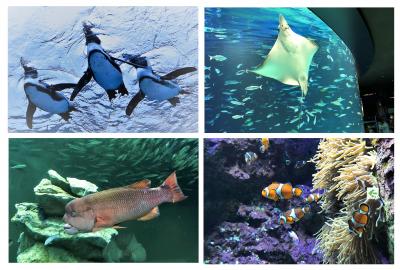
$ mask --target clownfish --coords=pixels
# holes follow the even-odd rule
[[[260,152],[263,153],[267,151],[269,147],[269,139],[267,138],[262,138],[261,141]]]
[[[262,196],[269,199],[276,201],[285,199],[286,201],[294,197],[292,196],[299,197],[300,197],[303,191],[299,188],[293,188],[291,184],[289,183],[284,184],[275,182],[274,182],[262,190]]]
[[[348,220],[349,230],[352,233],[359,236],[360,237],[362,237],[362,235],[365,231],[365,227],[368,223],[369,219],[369,207],[367,204],[363,203],[359,205],[359,210],[353,212],[352,219]]]
[[[294,208],[285,212],[284,214],[280,216],[280,223],[281,225],[286,224],[293,224],[293,223],[298,221],[304,217],[304,215],[310,211],[310,207],[306,206],[307,207],[299,208]]]
[[[313,194],[308,195],[306,199],[305,198],[305,203],[309,203],[316,202],[316,203],[320,200],[321,196],[321,195],[317,193],[313,193]]]

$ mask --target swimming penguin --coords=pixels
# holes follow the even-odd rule
[[[77,85],[73,83],[62,83],[53,85],[49,85],[38,79],[38,74],[37,69],[27,66],[23,59],[21,57],[21,64],[24,69],[24,90],[29,102],[26,113],[26,121],[27,125],[30,129],[32,128],[33,116],[35,112],[37,107],[47,112],[58,114],[66,121],[70,118],[70,111],[77,111],[62,94],[57,92],[68,88],[72,88]]]
[[[126,114],[131,115],[138,103],[146,97],[151,100],[155,100],[162,101],[167,100],[174,106],[180,102],[177,96],[180,93],[188,93],[181,89],[179,85],[171,80],[172,80],[180,76],[198,70],[194,67],[187,67],[178,69],[163,76],[157,75],[148,64],[147,58],[139,55],[134,55],[124,54],[123,58],[130,62],[122,61],[132,65],[137,69],[137,79],[139,83],[139,91],[130,101],[126,109]]]
[[[121,70],[119,66],[109,54],[102,48],[100,39],[92,32],[91,27],[87,24],[83,24],[83,30],[85,34],[88,58],[88,67],[84,74],[79,81],[70,98],[71,102],[75,98],[82,89],[93,77],[98,84],[104,89],[105,89],[110,101],[116,97],[116,89],[122,95],[127,95],[128,92],[124,84]]]

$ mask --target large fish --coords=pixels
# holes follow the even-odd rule
[[[175,172],[166,179],[162,185],[156,188],[150,188],[151,180],[143,180],[124,187],[110,189],[85,196],[84,197],[75,199],[68,203],[65,208],[65,214],[63,218],[65,224],[64,228],[67,233],[72,234],[80,232],[92,232],[111,227],[118,228],[122,228],[115,225],[128,220],[136,220],[145,221],[153,219],[159,215],[158,205],[167,202],[175,203],[185,199],[186,197],[183,193],[178,185]]]

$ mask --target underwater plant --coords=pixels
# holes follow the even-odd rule
[[[317,234],[317,241],[316,248],[322,251],[324,255],[323,259],[324,263],[344,263],[348,264],[361,263],[381,263],[380,252],[371,240],[377,238],[376,230],[384,221],[384,200],[380,197],[379,184],[383,179],[378,177],[376,170],[377,156],[374,146],[364,139],[345,139],[327,138],[320,141],[317,153],[311,161],[315,163],[317,172],[313,176],[313,190],[323,189],[325,192],[321,199],[322,212],[328,216],[328,220]]]

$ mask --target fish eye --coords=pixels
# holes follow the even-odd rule
[[[71,214],[72,217],[76,217],[76,212],[74,211],[72,211]]]

